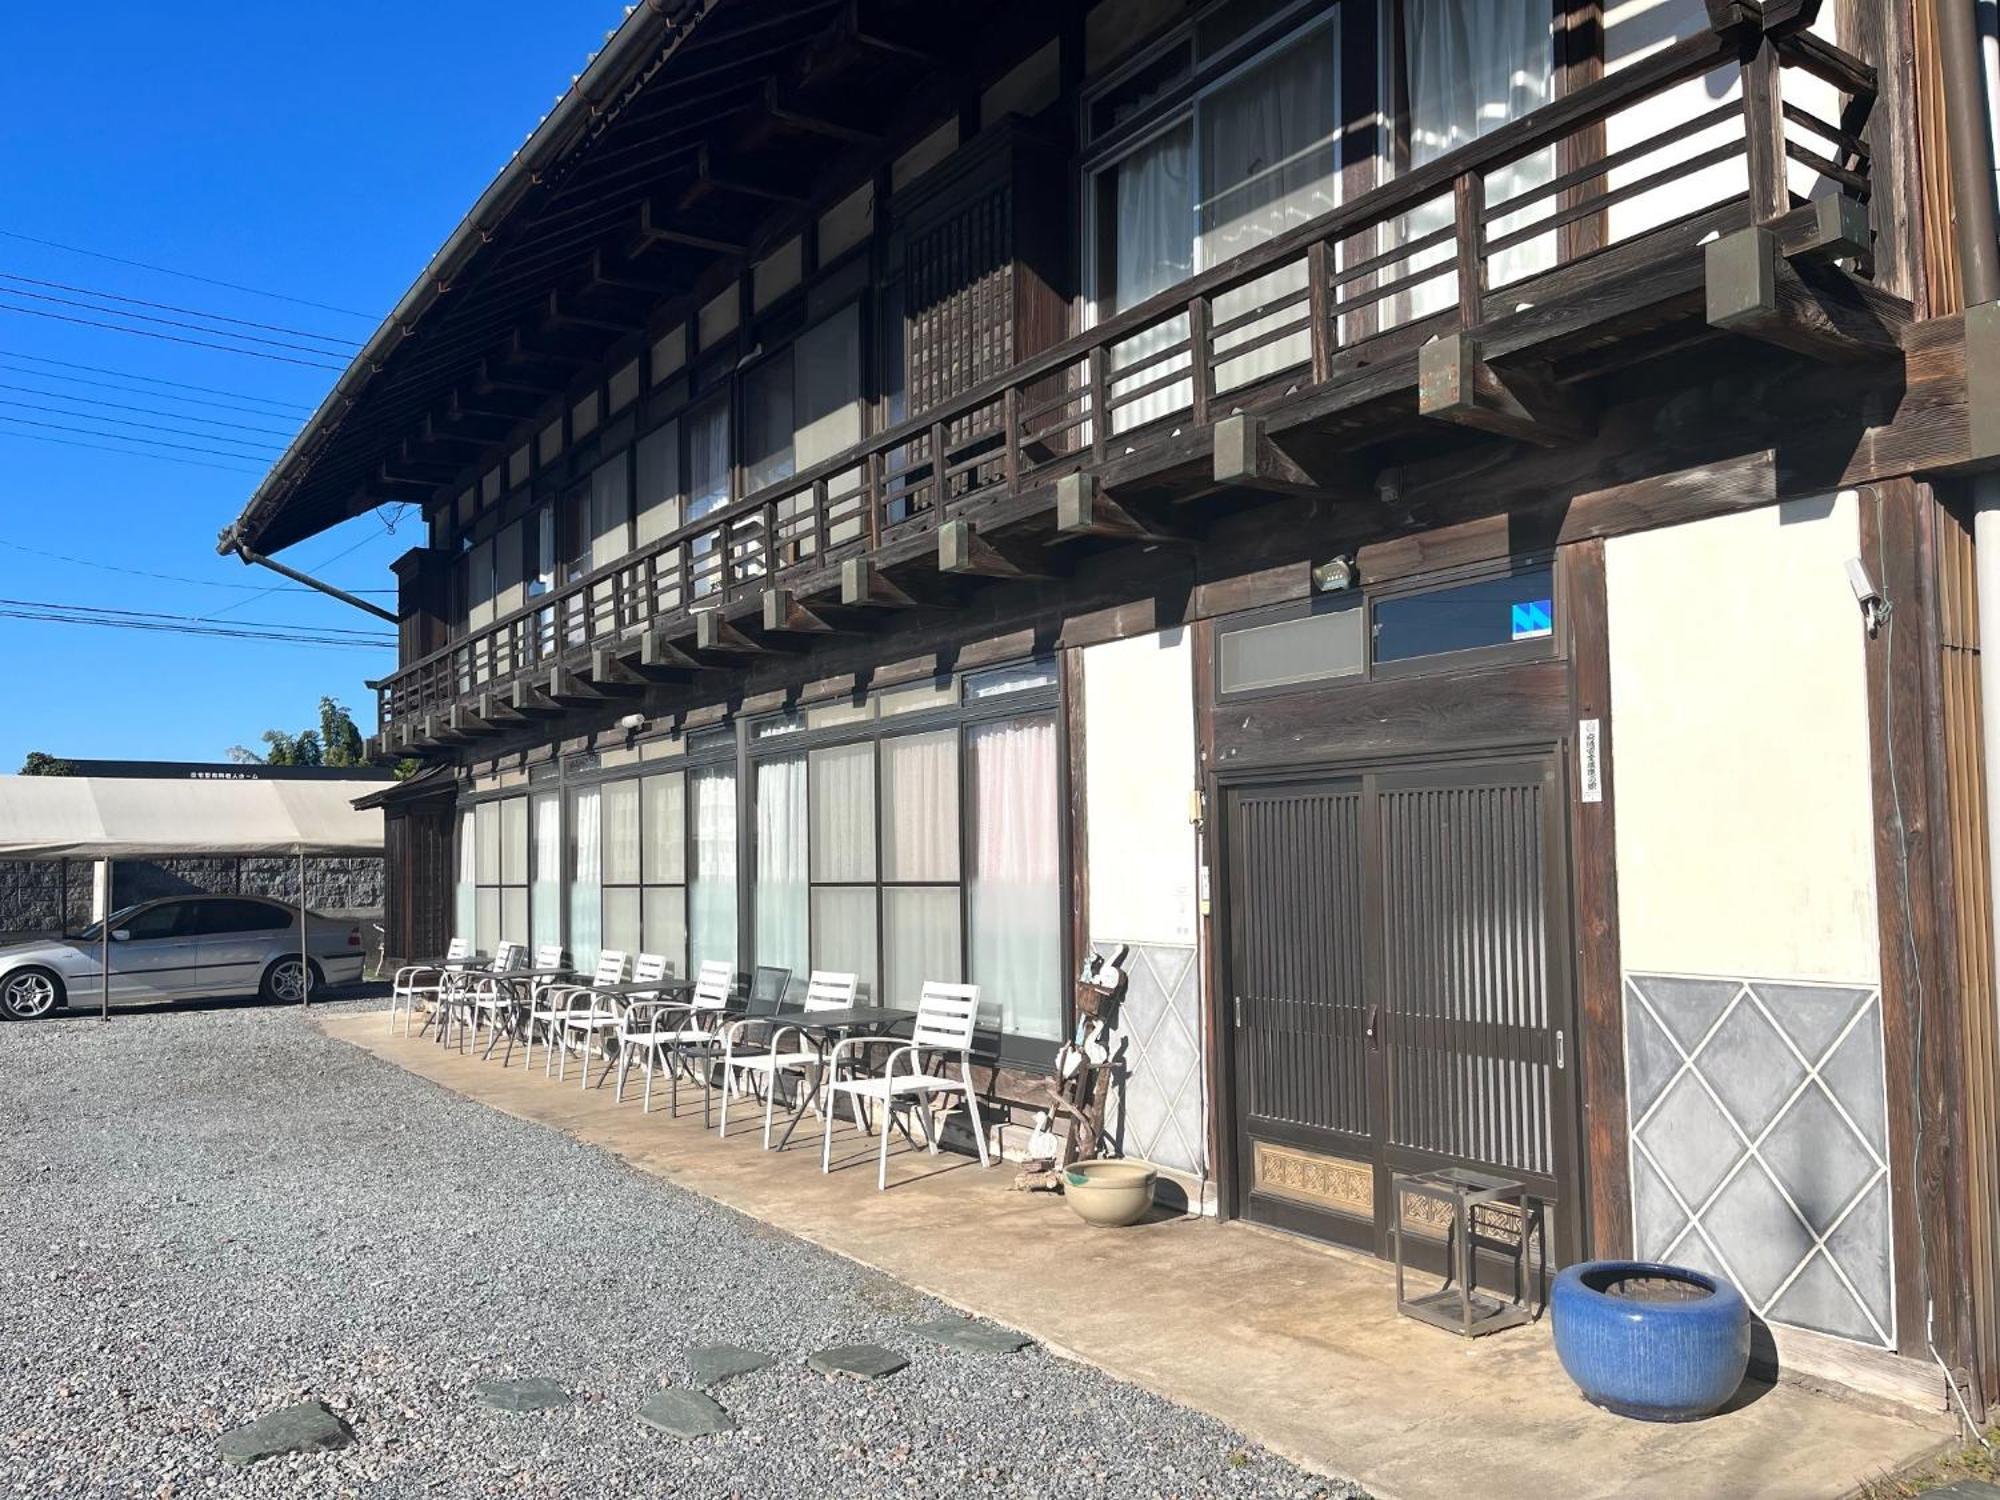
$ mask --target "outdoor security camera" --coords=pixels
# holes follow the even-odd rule
[[[629,732],[634,732],[644,727],[647,722],[646,718],[643,714],[635,712],[624,716],[617,721],[618,727]]]
[[[1847,560],[1846,571],[1850,585],[1862,610],[1869,634],[1874,636],[1890,612],[1890,604],[1873,583],[1863,562],[1858,556]]]
[[[1338,555],[1312,568],[1311,580],[1316,592],[1334,592],[1346,590],[1354,586],[1357,580],[1357,570],[1353,558]]]

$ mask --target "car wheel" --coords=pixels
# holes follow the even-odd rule
[[[266,970],[259,987],[259,996],[266,1001],[297,1004],[324,985],[322,970],[316,962],[309,963],[305,985],[301,985],[301,961],[296,955],[274,961]]]
[[[0,982],[0,1014],[11,1020],[30,1020],[42,1018],[65,1005],[65,995],[61,981],[53,972],[42,968],[24,968],[13,972]]]

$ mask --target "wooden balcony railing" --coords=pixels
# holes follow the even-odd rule
[[[1870,155],[1861,135],[1875,90],[1868,65],[1802,31],[1765,31],[1777,8],[1714,0],[1715,29],[1681,40],[1108,319],[947,403],[870,437],[848,451],[691,522],[655,543],[527,604],[402,669],[379,685],[381,725],[418,734],[451,708],[530,671],[587,660],[590,650],[728,603],[841,557],[869,551],[990,499],[1050,485],[1057,477],[1207,423],[1218,401],[1235,407],[1357,379],[1386,356],[1560,292],[1560,273],[1619,244],[1668,236],[1689,257],[1700,254],[1692,231],[1770,222],[1804,192],[1866,200]],[[1735,78],[1742,84],[1722,103],[1703,82]],[[1780,77],[1800,79],[1786,98]]]

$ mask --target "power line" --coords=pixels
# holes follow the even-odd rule
[[[265,428],[182,412],[166,411],[96,398],[76,396],[67,392],[0,382],[0,390],[46,397],[75,404],[102,407],[121,412],[166,417],[181,421],[230,429],[284,439],[292,437],[291,430]],[[89,416],[89,413],[69,413],[78,416]],[[6,366],[0,366],[0,373],[6,373]]]
[[[0,414],[0,421],[50,430],[98,438],[107,438],[132,443],[150,444],[158,447],[254,463],[259,461],[259,456],[255,454],[169,442],[165,440],[133,436],[89,428],[74,427],[27,418],[22,418]]]
[[[37,245],[226,289],[371,321],[379,321],[375,315],[202,275],[173,269],[146,262],[66,244],[13,231],[0,230],[0,237]]]
[[[127,447],[114,447],[106,444],[84,442],[32,433],[17,432],[0,429],[0,437],[116,454],[255,477],[264,471],[258,469],[214,463],[198,459],[189,459]],[[104,434],[115,439],[118,435]],[[14,419],[0,418],[1,421]]]
[[[257,584],[198,578],[127,567],[55,552],[0,538],[0,547],[68,564],[121,574],[195,586],[254,592],[261,594],[270,592],[268,587]],[[374,588],[352,588],[345,591],[350,593],[393,597],[397,590]],[[279,588],[279,592],[309,594],[317,592],[302,586],[286,585]]]
[[[14,618],[38,622],[82,625],[206,637],[357,649],[384,650],[393,644],[393,638],[384,632],[360,639],[327,629],[270,622],[238,622],[225,626],[207,624],[195,617],[129,611],[0,597],[0,618]]]
[[[0,292],[9,296],[107,314],[146,323],[209,334],[273,348],[337,357],[345,351],[268,338],[255,334],[237,333],[230,330],[113,307],[101,306],[96,302],[26,290],[12,286],[0,286]]]
[[[235,438],[219,433],[188,432],[185,428],[145,422],[87,412],[78,412],[0,397],[0,406],[55,415],[71,416],[90,421],[182,436],[199,437],[212,442],[230,444],[240,448],[256,450],[233,455],[247,459],[259,458],[273,460],[283,451],[283,444]],[[97,434],[111,437],[117,434]]]
[[[0,304],[0,311],[35,316],[78,325],[209,349],[338,373],[346,367],[336,364],[325,364],[284,355],[243,348],[72,316],[41,309],[23,308]]]
[[[351,350],[360,346],[357,340],[227,315],[201,309],[163,303],[90,287],[45,280],[0,270],[0,281],[16,282],[49,290],[71,292],[94,298],[193,316],[206,320],[292,335],[340,345]]]
[[[183,615],[153,610],[134,610],[111,606],[8,598],[0,598],[0,604],[14,607],[44,609],[57,612],[79,612],[115,617],[194,624],[207,623],[205,617]],[[391,635],[380,627],[320,626],[299,622],[258,621],[235,621],[233,627],[302,631],[318,635],[388,639]]]
[[[170,380],[160,377],[66,361],[19,351],[0,349],[0,357],[71,369],[180,390],[196,391],[213,396],[226,396],[238,401],[253,402],[309,415],[314,409],[310,404],[282,401],[263,396]],[[103,385],[103,382],[84,381],[72,376],[46,375],[37,370],[22,370],[18,372],[82,384]],[[106,389],[126,389],[119,386],[105,385]],[[164,399],[184,400],[188,398],[173,397]]]

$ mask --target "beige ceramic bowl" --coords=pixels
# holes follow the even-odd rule
[[[1064,1196],[1075,1212],[1088,1223],[1102,1227],[1119,1227],[1136,1223],[1152,1207],[1157,1171],[1145,1163],[1116,1159],[1083,1161],[1069,1166],[1063,1174]]]

